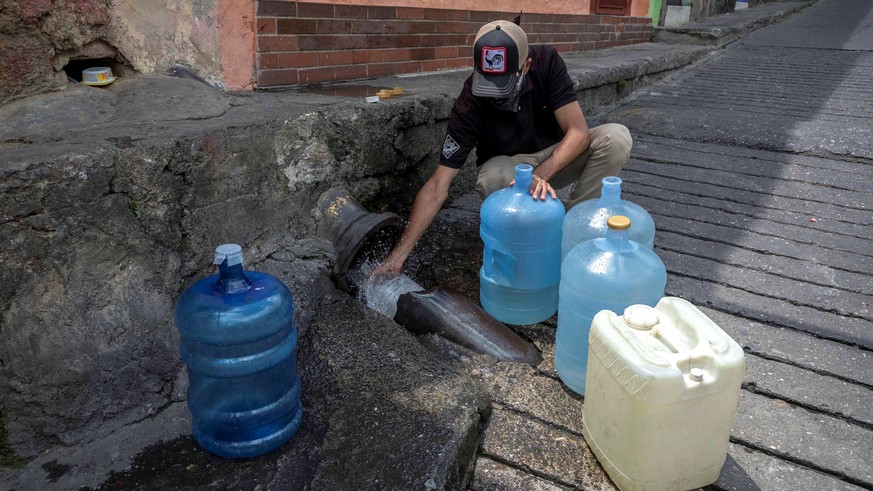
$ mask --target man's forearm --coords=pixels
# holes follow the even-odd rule
[[[566,134],[564,139],[560,142],[549,157],[545,160],[535,169],[534,173],[547,181],[572,162],[588,148],[590,140],[587,127],[585,131],[575,131]]]
[[[440,164],[434,173],[421,188],[416,196],[410,217],[399,242],[388,256],[371,274],[377,275],[391,272],[398,273],[419,240],[431,224],[447,198],[450,185],[459,170]]]
[[[405,260],[413,250],[418,241],[429,227],[442,207],[447,196],[440,194],[434,186],[423,186],[416,196],[407,226],[405,228],[400,241],[397,247],[397,251],[402,257]]]
[[[534,174],[548,181],[550,179],[572,162],[589,147],[590,139],[589,129],[580,105],[576,103],[564,105],[555,111],[555,117],[564,134],[564,136],[550,156],[535,169]]]

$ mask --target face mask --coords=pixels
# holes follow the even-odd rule
[[[523,71],[515,87],[508,97],[504,98],[489,98],[490,100],[498,109],[511,112],[518,112],[521,88],[523,84],[525,74]]]

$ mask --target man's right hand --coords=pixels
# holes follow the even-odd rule
[[[395,258],[393,253],[391,254],[370,273],[371,277],[394,273],[400,273],[400,272],[405,261],[404,259]]]
[[[409,221],[402,234],[399,243],[385,260],[372,271],[371,276],[388,273],[399,273],[405,261],[412,251],[418,241],[432,222],[446,200],[451,182],[458,173],[458,169],[451,168],[444,165],[438,165],[432,176],[425,183],[419,191],[414,202]]]

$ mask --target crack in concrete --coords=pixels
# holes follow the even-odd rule
[[[831,476],[854,485],[867,489],[873,489],[872,484],[847,475],[843,473],[826,468],[804,459],[799,458],[771,449],[762,447],[741,438],[732,436],[730,438],[730,442],[759,452],[772,457]]]
[[[750,177],[751,178],[771,181],[793,183],[799,183],[829,189],[853,192],[861,192],[855,189],[823,184],[814,180],[791,179],[763,174],[755,174],[744,172],[735,172],[736,174]],[[661,164],[666,164],[675,166],[688,167],[708,172],[713,170],[713,167],[698,165],[680,160],[676,160],[663,158],[638,156],[634,154],[633,158],[640,161]],[[810,166],[804,166],[792,163],[781,162],[768,159],[754,158],[755,162],[769,162],[775,164],[789,166],[797,165],[800,167],[811,168],[819,171],[831,173],[840,171],[832,169],[824,169],[820,167]],[[700,153],[706,155],[712,155],[734,159],[752,158],[720,153],[700,151],[695,153]],[[847,172],[842,172],[848,178],[857,178],[855,174]],[[682,150],[689,151],[691,150],[676,148],[676,150]]]
[[[579,489],[575,483],[569,483],[558,478],[534,469],[522,464],[518,464],[507,460],[499,456],[482,451],[480,451],[476,456],[485,457],[515,470],[522,472],[553,483],[558,485],[575,489]]]
[[[504,402],[500,402],[501,407],[499,409],[516,414],[526,419],[532,420],[552,429],[568,433],[578,437],[584,437],[582,433],[573,430],[557,423],[546,420],[532,414],[516,408]]]
[[[844,311],[838,308],[827,309],[816,305],[804,303],[800,301],[784,297],[758,292],[722,281],[715,281],[708,277],[702,276],[699,277],[693,276],[673,270],[668,270],[670,274],[679,277],[688,278],[737,290],[757,296],[782,301],[794,306],[808,308],[820,312],[833,314],[845,318],[854,319],[873,322],[873,317],[865,316],[850,312]]]
[[[849,155],[834,153],[826,150],[808,151],[795,151],[783,149],[770,148],[759,145],[751,146],[721,141],[716,142],[704,140],[692,140],[687,137],[684,139],[679,139],[653,133],[648,133],[641,129],[635,127],[635,138],[640,138],[651,137],[655,139],[660,139],[678,142],[718,145],[728,148],[733,148],[747,150],[759,150],[771,153],[812,157],[856,163],[873,164],[873,158],[853,155]],[[620,108],[615,108],[604,115],[608,115]],[[645,94],[639,94],[640,97]]]
[[[784,279],[846,292],[863,295],[867,295],[870,293],[859,288],[855,290],[838,286],[838,285],[823,283],[808,279],[801,279],[761,268],[753,267],[747,264],[743,264],[721,260],[717,260],[718,263],[752,271],[756,271]],[[713,260],[713,257],[682,250],[659,244],[657,248],[660,251],[665,251],[675,253],[678,255],[688,256],[706,260]],[[746,248],[718,241],[694,237],[700,240],[747,250]],[[788,256],[759,251],[753,251],[768,256],[782,257],[789,258]],[[803,261],[813,264],[820,264],[812,261]]]
[[[747,346],[743,346],[743,350],[748,354],[767,360],[780,363],[815,373],[822,376],[826,376],[844,382],[873,390],[873,384],[868,383],[829,372],[823,369],[801,364],[790,359],[772,355],[767,353],[757,351]],[[824,339],[809,333],[805,333],[817,339]]]
[[[691,179],[684,179],[676,175],[664,175],[641,169],[632,169],[637,173],[654,176],[662,178],[669,178],[681,182],[692,183],[696,185],[705,184],[718,187],[727,190],[758,194],[764,196],[773,196],[786,199],[797,199],[796,195],[777,194],[770,192],[752,191],[743,187],[732,187],[723,182],[716,184],[708,183],[704,183]],[[634,157],[634,160],[657,164],[674,164],[673,162],[656,159],[649,159]],[[865,212],[870,212],[872,209],[852,206],[845,204],[840,204],[840,207],[855,211]],[[827,205],[833,205],[834,203],[826,201],[816,200],[809,196],[805,196],[803,200],[806,202]],[[687,192],[683,194],[704,198],[712,198],[712,196]],[[719,198],[727,201],[748,206],[750,204],[728,198]],[[785,211],[778,208],[765,206],[756,203],[755,206],[765,209],[772,209],[780,211]],[[820,186],[832,189],[840,189],[826,186]],[[845,190],[857,193],[860,192],[853,190]]]
[[[766,322],[761,319],[748,316],[739,311],[732,311],[717,307],[713,304],[706,304],[706,307],[719,312],[750,321],[771,326],[779,327],[809,335],[815,338],[830,341],[835,343],[869,352],[873,352],[873,348],[862,346],[854,342],[822,335],[822,334],[797,328],[791,325],[780,323],[770,318]],[[706,279],[693,277],[679,273],[669,272],[672,275],[706,282]],[[790,304],[797,306],[802,306],[793,304],[788,300],[771,297],[778,300],[783,300]],[[714,282],[708,282],[722,286],[730,286]],[[682,296],[675,293],[674,296]],[[737,288],[737,290],[744,291],[744,290]],[[746,291],[747,293],[754,294],[754,293]]]
[[[873,424],[844,414],[838,411],[829,411],[813,405],[758,387],[755,382],[747,382],[743,381],[742,388],[746,391],[772,399],[777,399],[802,408],[813,413],[825,415],[863,428],[867,430],[873,430]]]

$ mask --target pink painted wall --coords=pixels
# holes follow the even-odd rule
[[[160,72],[173,62],[182,62],[192,67],[211,82],[219,83],[229,90],[249,90],[256,87],[257,60],[256,15],[257,0],[165,0],[157,2],[144,2],[140,0],[114,0],[112,39],[119,48],[129,56],[135,68],[145,73]],[[498,10],[508,12],[522,11],[526,13],[580,15],[590,14],[592,0],[541,0],[533,3],[528,0],[505,0],[497,4],[474,3],[467,0],[320,0],[311,3],[489,11]],[[632,0],[632,15],[644,17],[648,15],[649,0]],[[175,42],[167,43],[168,38]]]
[[[255,46],[255,0],[115,0],[110,35],[112,43],[126,54],[134,68],[144,73],[159,73],[175,63],[182,63],[192,68],[211,83],[220,84],[231,90],[245,90],[254,88]]]
[[[631,11],[630,15],[637,17],[645,17],[649,16],[650,4],[650,0],[633,0],[631,4]]]
[[[346,4],[384,6],[397,6],[427,8],[462,9],[485,11],[491,10],[510,11],[520,11],[532,13],[579,14],[591,14],[591,0],[542,0],[534,3],[527,0],[505,0],[495,4],[487,4],[465,0],[323,0],[318,3],[337,4]],[[644,17],[648,16],[649,10],[649,0],[632,0],[631,7],[631,16]]]
[[[395,6],[425,8],[454,9],[465,9],[477,11],[522,11],[532,13],[581,14],[590,14],[590,0],[542,0],[535,2],[527,0],[503,0],[495,3],[473,2],[466,0],[324,0],[317,3],[336,4],[348,4],[374,6]],[[643,0],[646,4],[646,13],[648,10],[648,0]]]
[[[219,29],[219,47],[221,71],[225,86],[232,90],[250,90],[254,88],[255,84],[254,74],[256,41],[254,25],[255,21],[255,2],[251,0],[219,0],[217,6],[217,14]]]

